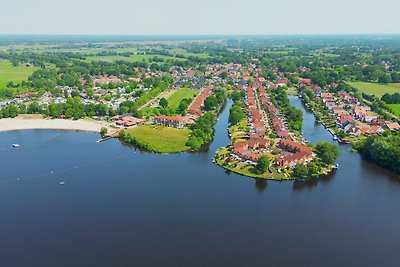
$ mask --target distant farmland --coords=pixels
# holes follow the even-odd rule
[[[161,58],[165,60],[178,60],[183,61],[187,59],[172,57],[173,56],[157,55],[131,55],[130,57],[126,57],[117,55],[115,56],[92,56],[86,57],[86,61],[97,61],[114,62],[120,60],[126,61],[129,62],[136,62],[151,61],[154,57]]]
[[[349,85],[359,90],[364,93],[365,93],[369,95],[373,95],[379,98],[380,98],[386,93],[392,94],[395,93],[400,93],[400,83],[395,83],[383,85],[383,84],[372,83],[364,82],[348,82]]]

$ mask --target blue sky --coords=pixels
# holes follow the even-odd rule
[[[3,0],[0,18],[0,34],[329,34],[400,33],[400,0],[290,0],[157,0],[67,0]]]

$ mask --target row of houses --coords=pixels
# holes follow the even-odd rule
[[[250,138],[263,138],[265,135],[265,122],[262,113],[259,108],[257,104],[256,96],[253,87],[250,87],[246,89],[246,100],[249,119],[250,127]]]
[[[237,160],[247,160],[255,164],[260,157],[271,151],[271,140],[265,136],[266,130],[264,117],[259,105],[254,85],[250,87],[246,85],[237,86],[246,92],[245,99],[249,130],[247,140],[234,143],[232,147],[232,151]],[[231,65],[231,74],[236,72],[239,68],[241,71],[241,78],[247,81],[251,72],[255,72],[258,71],[253,68],[244,69],[241,65]]]
[[[260,87],[258,88],[259,92],[261,101],[263,107],[268,113],[271,123],[272,128],[273,127],[274,131],[278,138],[285,138],[289,136],[289,133],[284,123],[284,118],[280,113],[277,107],[272,103],[270,99],[267,95],[264,87]]]
[[[155,124],[160,125],[176,128],[181,129],[183,128],[185,124],[185,120],[184,117],[180,116],[158,116],[153,119]]]
[[[204,104],[205,99],[209,96],[210,96],[211,92],[214,87],[213,85],[209,85],[200,92],[195,99],[190,105],[188,110],[191,115],[200,117],[202,115],[203,111],[202,112],[202,107]]]
[[[357,98],[353,97],[347,92],[343,91],[339,91],[336,97],[333,93],[321,92],[318,97],[325,105],[336,122],[337,127],[342,131],[354,137],[357,137],[361,135],[378,134],[384,133],[386,128],[390,130],[400,130],[400,125],[396,122],[386,121],[380,118],[376,113],[372,112],[370,107],[360,104]]]
[[[242,159],[247,160],[249,160],[255,162],[265,153],[269,151],[270,143],[270,139],[264,138],[254,138],[256,139],[251,139],[244,141],[236,142],[233,146],[233,153],[235,154]]]
[[[312,151],[308,146],[297,141],[292,137],[285,124],[285,118],[280,114],[279,110],[271,101],[266,92],[266,86],[268,83],[270,90],[277,87],[271,87],[272,83],[261,77],[256,77],[251,87],[246,85],[241,87],[246,93],[245,99],[249,124],[249,135],[247,140],[234,143],[232,147],[232,151],[237,160],[247,160],[254,163],[263,155],[272,152],[280,154],[277,158],[276,165],[278,168],[293,167],[299,164],[305,164],[313,160],[315,156]],[[272,143],[270,139],[266,137],[267,128],[271,128],[277,135],[277,140],[274,147],[271,146]],[[288,80],[282,79],[278,83],[288,82]],[[257,72],[256,68],[251,71]],[[267,112],[264,116],[264,110]],[[246,75],[242,78],[246,79]],[[280,86],[285,86],[281,84]]]
[[[259,87],[258,90],[260,95],[260,99],[263,106],[268,112],[271,124],[277,136],[280,140],[279,144],[281,149],[283,153],[277,159],[277,168],[283,168],[288,167],[292,168],[298,164],[304,164],[309,162],[314,159],[314,155],[311,148],[306,145],[299,142],[294,139],[290,134],[285,125],[284,121],[284,117],[280,115],[279,109],[272,103],[267,95],[264,87]]]

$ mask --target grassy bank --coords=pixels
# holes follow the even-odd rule
[[[242,175],[248,177],[261,179],[274,180],[280,181],[281,180],[292,180],[297,179],[289,176],[285,177],[282,173],[278,173],[275,168],[270,168],[270,170],[263,174],[256,174],[254,171],[254,166],[240,162],[236,161],[232,161],[227,164],[226,160],[229,156],[229,152],[228,148],[223,148],[216,153],[214,158],[217,165],[221,166],[221,167],[237,174]]]
[[[159,153],[175,153],[182,152],[188,150],[186,143],[188,141],[191,130],[187,129],[178,129],[169,127],[154,125],[142,125],[126,130],[126,134],[130,134],[134,138],[137,145],[143,148]]]

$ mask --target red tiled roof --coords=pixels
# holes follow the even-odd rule
[[[158,116],[153,119],[158,120],[164,120],[168,121],[183,122],[184,120],[185,119],[181,116]]]

